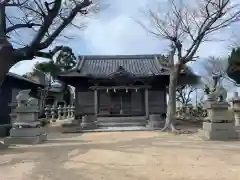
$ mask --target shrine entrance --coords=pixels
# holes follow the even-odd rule
[[[109,114],[112,116],[138,116],[145,115],[144,100],[144,96],[143,91],[130,91],[126,92],[125,90],[119,90],[115,92],[112,92],[108,94],[110,102],[110,110]]]
[[[113,117],[126,116],[146,116],[146,102],[147,98],[145,97],[146,95],[146,89],[137,87],[127,88],[120,88],[116,89],[114,88],[98,87],[98,89],[95,89],[96,114],[99,116],[109,116]]]

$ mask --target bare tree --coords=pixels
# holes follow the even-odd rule
[[[206,60],[201,62],[201,67],[202,65],[204,72],[205,70],[205,75],[202,76],[202,79],[203,83],[209,86],[213,83],[212,81],[212,77],[218,75],[220,75],[222,77],[221,80],[226,76],[227,64],[227,59],[214,57],[210,57]]]
[[[26,60],[31,60],[35,57],[40,57],[51,58],[57,52],[63,48],[60,46],[54,48],[48,52],[44,50],[50,47],[54,40],[60,36],[60,35],[67,26],[72,25],[81,29],[82,25],[73,24],[74,18],[80,15],[82,18],[90,12],[95,9],[91,0],[54,0],[50,1],[36,0],[0,0],[0,85],[10,68],[19,61]],[[16,34],[21,37],[24,32],[21,30],[27,31],[30,35],[27,36],[28,42],[21,44],[16,44],[15,41]],[[28,30],[29,29],[35,33],[32,37]]]
[[[169,92],[169,98],[166,122],[163,131],[167,130],[176,131],[174,124],[176,108],[176,91],[178,79],[181,70],[185,64],[196,59],[195,55],[202,42],[210,40],[210,35],[226,27],[235,22],[239,22],[240,15],[239,4],[234,4],[229,0],[207,0],[195,1],[171,0],[170,9],[166,14],[150,9],[145,13],[150,24],[141,23],[142,26],[150,33],[158,38],[168,41],[171,45],[169,63],[171,67],[170,73]],[[158,5],[163,6],[163,2]],[[174,63],[174,57],[176,57],[176,61]]]
[[[227,48],[231,50],[234,48],[236,48],[240,47],[240,35],[237,29],[237,32],[235,31],[232,32],[230,39],[230,44],[228,44]]]
[[[177,87],[176,98],[176,100],[182,104],[184,106],[188,104],[192,101],[192,94],[195,90],[196,91],[197,88],[191,85],[179,85],[181,86]]]
[[[236,87],[236,85],[234,81],[228,77],[227,72],[228,61],[227,58],[221,58],[213,57],[209,57],[206,61],[202,61],[201,65],[205,71],[205,75],[202,76],[202,82],[210,88],[213,84],[213,78],[211,78],[215,76],[219,76],[221,77],[219,83],[229,90]]]

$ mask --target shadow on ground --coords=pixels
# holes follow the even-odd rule
[[[172,141],[169,137],[160,137],[140,138],[136,138],[128,140],[121,141],[115,142],[94,142],[90,140],[78,139],[66,139],[56,138],[50,139],[46,142],[42,144],[37,145],[16,147],[17,146],[11,146],[7,149],[3,149],[0,154],[12,154],[30,152],[35,152],[40,153],[46,150],[56,152],[59,148],[67,152],[68,151],[75,149],[83,150],[87,151],[93,149],[97,149],[117,151],[126,152],[133,152],[133,151],[137,153],[137,151],[141,152],[143,148],[173,148],[186,149],[219,150],[229,150],[228,146],[230,146],[233,144],[240,146],[240,142],[238,141],[235,142],[231,141],[206,141],[192,140],[185,138],[188,136],[194,136],[192,135],[176,135],[174,138],[176,140]],[[239,151],[239,147],[235,149],[230,149],[233,151]],[[173,138],[172,134],[171,136],[172,140]],[[73,134],[71,137],[74,138]],[[78,137],[77,135],[74,136]]]

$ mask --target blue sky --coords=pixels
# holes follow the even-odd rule
[[[152,5],[153,2],[164,0],[157,0],[149,2],[149,0],[107,0],[109,7],[105,9],[95,17],[88,21],[88,27],[81,31],[74,28],[67,28],[63,33],[73,36],[74,40],[57,41],[53,43],[53,46],[59,44],[68,45],[73,48],[74,52],[78,55],[99,54],[104,54],[108,55],[117,54],[139,54],[162,53],[166,53],[168,49],[165,43],[148,34],[136,21],[142,16],[140,10]],[[202,60],[210,56],[226,56],[230,50],[228,41],[216,41],[202,44],[197,54],[198,54]],[[15,65],[10,71],[15,73],[22,74],[31,71],[34,65],[38,61],[45,61],[42,59],[38,58],[31,61],[23,61]],[[224,40],[228,39],[232,37],[232,33],[238,26],[235,25],[224,30],[216,34],[214,38],[224,38]],[[195,72],[200,73],[202,72],[201,67],[201,63],[196,62],[192,66]],[[82,23],[82,18],[78,17],[74,22],[78,24]],[[29,34],[25,35],[21,34],[25,40],[31,37]]]

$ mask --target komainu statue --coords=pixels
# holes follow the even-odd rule
[[[16,97],[17,103],[19,108],[20,107],[38,107],[38,100],[32,97],[31,98],[29,94],[31,90],[29,89],[25,90],[21,90]]]
[[[16,97],[17,103],[19,108],[20,107],[26,107],[28,104],[28,100],[30,97],[29,93],[30,93],[31,90],[29,89],[25,90],[21,90]]]
[[[206,85],[205,84],[205,88],[204,92],[208,95],[208,99],[211,100],[219,102],[225,102],[227,97],[227,92],[225,88],[219,83],[221,82],[219,82],[222,77],[222,75],[216,75],[218,76],[213,76],[213,83],[212,88],[210,88]]]
[[[36,98],[30,97],[28,100],[28,106],[34,107],[38,107],[38,100]]]

